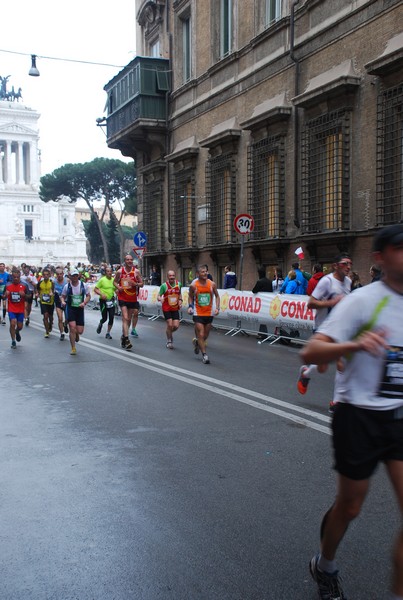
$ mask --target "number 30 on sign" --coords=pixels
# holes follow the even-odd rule
[[[235,217],[234,222],[234,228],[238,233],[243,235],[248,234],[252,232],[254,228],[254,219],[251,215],[247,214],[240,214]]]

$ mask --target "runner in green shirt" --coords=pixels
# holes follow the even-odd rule
[[[100,301],[101,319],[97,327],[97,334],[101,333],[103,324],[108,320],[106,339],[112,339],[110,332],[113,325],[115,313],[115,287],[113,282],[112,269],[111,267],[106,267],[104,276],[99,279],[93,291],[100,296]]]

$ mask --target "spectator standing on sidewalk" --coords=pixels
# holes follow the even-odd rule
[[[223,289],[235,289],[237,285],[237,276],[235,272],[232,269],[230,265],[228,265],[224,267],[224,272],[225,272],[223,284]]]

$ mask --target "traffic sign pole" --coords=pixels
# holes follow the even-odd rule
[[[242,236],[241,239],[241,245],[240,268],[240,289],[242,290],[243,269],[244,249],[244,236],[252,232],[254,228],[254,218],[250,215],[246,213],[242,213],[237,215],[234,220],[233,224],[236,231],[238,233]]]
[[[240,278],[239,289],[242,290],[243,269],[244,251],[244,235],[242,235],[241,238],[241,245],[240,264]]]

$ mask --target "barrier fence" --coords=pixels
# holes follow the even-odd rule
[[[227,330],[225,335],[235,336],[245,334],[257,334],[260,338],[259,343],[267,343],[272,344],[280,340],[287,340],[304,342],[313,332],[315,310],[307,307],[308,296],[270,293],[262,293],[254,294],[249,291],[239,291],[234,289],[218,290],[220,298],[220,313],[214,317],[214,327]],[[159,286],[151,286],[147,285],[139,290],[140,313],[150,320],[164,319],[161,303],[157,301]],[[181,322],[192,324],[192,315],[188,315],[188,287],[182,287],[183,308],[180,312]],[[90,306],[95,307],[99,298],[93,291],[95,284],[91,283],[89,287],[91,294],[91,301]]]
[[[254,294],[248,291],[239,291],[234,289],[218,290],[220,298],[220,313],[214,317],[214,327],[227,330],[226,335],[256,334],[260,336],[259,342],[272,344],[282,339],[303,342],[311,336],[313,329],[316,310],[307,308],[308,296],[267,293]],[[161,304],[157,300],[159,286],[145,286],[139,290],[140,313],[152,320],[164,318]],[[192,323],[192,315],[187,314],[188,302],[188,288],[182,287],[183,308],[180,312],[181,321]]]

